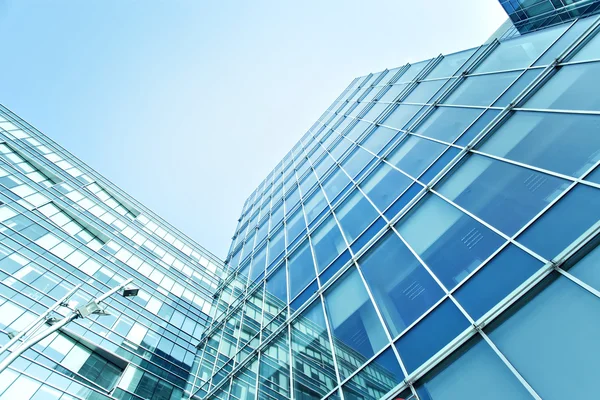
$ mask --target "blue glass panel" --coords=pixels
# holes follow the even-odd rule
[[[391,128],[402,129],[406,123],[410,121],[413,116],[421,109],[421,106],[411,105],[398,105],[397,107],[381,124],[391,127]]]
[[[416,128],[415,132],[425,136],[449,142],[451,142],[463,132],[478,116],[482,114],[482,110],[469,108],[442,107],[438,107]]]
[[[403,103],[429,103],[432,97],[446,82],[446,80],[435,80],[431,81],[420,82],[403,101]]]
[[[586,176],[585,180],[596,183],[600,184],[600,166],[598,166],[590,173]]]
[[[482,316],[543,266],[541,262],[524,252],[514,245],[509,245],[458,289],[454,294],[457,299],[472,318],[476,320]]]
[[[375,121],[382,111],[389,106],[388,104],[380,103],[375,103],[375,105],[371,108],[369,110],[362,118],[363,120],[368,121]],[[354,141],[357,137],[351,137]]]
[[[366,194],[380,210],[385,210],[391,202],[395,200],[413,181],[409,178],[385,163],[382,163],[359,185]]]
[[[403,194],[385,211],[384,216],[389,220],[396,216],[405,206],[419,194],[423,188],[421,185],[415,183],[410,186],[408,190]]]
[[[408,84],[395,84],[388,89],[382,97],[381,96],[380,102],[390,102],[396,99],[397,96],[405,89]]]
[[[290,308],[292,312],[296,310],[309,300],[312,295],[318,290],[318,283],[315,279],[307,288],[290,303]]]
[[[287,239],[288,245],[296,238],[297,238],[300,233],[306,227],[305,224],[304,215],[301,207],[286,221]]]
[[[345,134],[345,136],[353,141],[355,141],[371,124],[368,122],[363,121],[359,121],[350,131]]]
[[[600,290],[600,268],[598,268],[600,260],[600,247],[597,247],[589,253],[574,266],[569,271],[570,273],[595,289]]]
[[[304,207],[307,219],[310,224],[327,206],[327,201],[323,193],[320,189],[317,189],[305,203],[305,207]]]
[[[562,35],[559,40],[550,47],[535,63],[535,65],[546,65],[550,64],[570,45],[595,21],[595,17],[589,17],[580,20],[573,26],[568,29],[567,32]],[[585,57],[585,49],[579,53],[582,53]],[[578,53],[576,57],[580,54]]]
[[[600,319],[591,316],[600,314],[600,300],[564,277],[559,278],[536,296],[505,317],[506,319],[488,333],[493,342],[525,379],[543,399],[558,400],[567,398],[578,399],[596,398],[600,387],[597,377],[597,356],[600,352]]]
[[[600,190],[583,185],[578,185],[559,201],[521,235],[516,240],[548,259],[552,259],[600,219]]]
[[[364,276],[382,315],[392,335],[395,336],[399,334],[431,307],[443,296],[444,292],[393,231],[389,231],[358,261]]]
[[[282,253],[285,247],[284,232],[282,228],[276,233],[274,234],[269,241],[269,252],[268,263],[271,264],[275,259],[278,256]]]
[[[469,326],[469,322],[461,313],[455,305],[449,300],[445,300],[428,315],[405,334],[396,342],[396,347],[407,370],[410,373],[416,369],[454,339]]]
[[[455,144],[462,146],[466,146],[501,112],[498,110],[492,110],[488,110],[482,115],[477,120],[472,126],[468,128],[466,132],[459,137]]]
[[[527,400],[533,398],[485,341],[476,337],[458,350],[447,360],[425,377],[421,385],[417,387],[417,392],[421,400],[478,400],[482,399],[489,400],[523,399]]]
[[[388,142],[396,135],[397,131],[381,126],[379,126],[366,137],[362,142],[362,146],[371,151],[375,154],[379,154],[379,153]]]
[[[570,182],[565,180],[479,155],[471,155],[457,168],[452,171],[435,190],[510,236],[514,234],[569,186]]]
[[[532,33],[509,40],[503,42],[487,56],[485,60],[477,67],[476,72],[483,72],[523,68],[527,67],[548,48],[553,41],[557,39],[567,26],[563,25],[557,27],[549,28],[538,32]]]
[[[317,265],[319,272],[323,271],[340,253],[346,249],[346,245],[335,220],[331,214],[311,236]]]
[[[296,186],[294,184],[295,188],[286,196],[285,202],[285,206],[287,211],[286,215],[289,215],[289,213],[298,202],[299,202],[300,198],[300,193]]]
[[[348,377],[357,367],[365,362],[383,347],[389,343],[370,299],[358,272],[355,268],[351,268],[330,288],[326,291],[324,296],[327,313],[331,326],[335,349],[338,356],[338,366],[342,380]]]
[[[505,107],[517,97],[537,76],[541,73],[543,69],[535,69],[533,70],[528,70],[520,77],[512,85],[493,105],[495,107]]]
[[[251,271],[250,282],[253,282],[260,275],[265,272],[266,252],[266,245],[260,250],[259,250],[254,254],[252,262],[252,267]]]
[[[464,64],[474,53],[477,49],[470,49],[452,54],[446,55],[438,65],[428,74],[426,78],[429,79],[449,77],[456,73],[460,73],[459,68],[461,68]]]
[[[399,144],[386,158],[387,161],[413,177],[418,177],[448,146],[435,142],[410,135]]]
[[[360,171],[373,159],[373,155],[368,152],[360,147],[356,147],[352,153],[345,159],[341,165],[350,177],[355,178]]]
[[[275,207],[273,211],[272,210],[271,221],[271,229],[272,229],[277,226],[278,223],[282,221],[284,215],[283,214],[284,212],[283,203],[279,203],[279,206]]]
[[[390,347],[381,354],[348,382],[343,387],[344,397],[348,400],[378,400],[381,398],[404,379],[404,375],[399,365],[393,350]],[[397,396],[395,399],[400,400]]]
[[[333,158],[337,160],[341,159],[340,158],[353,144],[350,140],[344,139],[343,139],[335,145],[335,146],[330,152]]]
[[[350,183],[350,179],[348,177],[341,169],[337,169],[331,174],[323,185],[323,189],[326,194],[328,199],[332,200]]]
[[[269,298],[276,298],[278,299],[277,303],[283,304],[279,309],[282,309],[287,303],[287,294],[286,271],[285,264],[282,264],[277,271],[272,274],[266,281],[266,293]]]
[[[322,274],[320,276],[321,283],[324,284],[338,271],[347,263],[351,258],[349,250],[345,250]]]
[[[597,93],[600,88],[600,82],[597,77],[600,73],[600,63],[588,63],[584,64],[564,66],[529,99],[522,107],[528,108],[549,109],[582,110],[588,110],[597,111],[600,106],[600,99],[598,99]]]
[[[504,241],[501,237],[435,195],[429,194],[409,213],[401,219],[396,226],[399,232],[412,247],[416,251],[449,290],[461,281],[495,251]]]
[[[467,77],[450,95],[446,100],[441,102],[445,104],[483,106],[490,106],[495,99],[507,88],[511,85],[514,80],[520,75],[520,72],[508,72],[488,75],[474,76]]]
[[[377,216],[377,212],[363,195],[356,189],[335,211],[335,212],[348,243],[352,243],[353,240],[357,238],[368,225],[374,221]]]
[[[315,272],[311,250],[307,240],[300,247],[299,246],[289,258],[288,262],[289,278],[290,298],[294,298],[305,286],[315,278]]]
[[[596,31],[596,33],[585,45],[582,49],[580,49],[570,61],[574,61],[593,60],[598,59],[598,50],[600,46],[600,36],[598,36]],[[582,32],[586,28],[590,26],[596,19],[596,17],[589,17],[585,19],[577,22],[576,26],[581,25],[577,30],[572,36],[576,36],[576,34]]]
[[[332,354],[321,303],[318,299],[293,322],[291,331],[292,343],[293,373],[293,388],[296,399],[307,399],[320,398],[333,389],[337,384]]]
[[[453,147],[449,147],[423,174],[419,179],[423,183],[427,184],[443,169],[459,154],[460,150]]]
[[[481,151],[572,176],[578,177],[600,159],[600,137],[597,133],[600,125],[600,116],[530,112],[516,112],[478,147]]]
[[[376,221],[367,228],[351,246],[352,252],[356,253],[375,236],[378,232],[382,230],[387,223],[381,216]]]
[[[409,82],[413,80],[420,73],[421,73],[424,68],[428,65],[431,60],[423,60],[425,61],[418,62],[413,64],[399,77],[398,82]]]

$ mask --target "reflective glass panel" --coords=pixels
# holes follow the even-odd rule
[[[331,348],[327,332],[326,325],[320,300],[318,300],[298,317],[291,326],[293,365],[293,387],[295,398],[304,399],[320,398],[333,389],[337,384]]]
[[[415,132],[425,136],[449,142],[451,142],[463,132],[482,112],[478,109],[447,107],[437,107],[415,130]]]
[[[312,238],[312,243],[319,272],[323,271],[342,251],[346,249],[346,245],[334,218],[330,215],[311,236]]]
[[[348,243],[352,243],[367,227],[371,223],[376,219],[377,212],[363,195],[357,189],[336,209],[335,213],[339,221]]]
[[[439,286],[393,231],[389,231],[358,261],[364,276],[382,315],[392,335],[395,336],[399,334],[439,300],[444,294]]]
[[[446,104],[461,105],[484,106],[490,106],[499,95],[511,85],[514,80],[520,75],[520,72],[507,72],[488,75],[474,76],[467,77],[442,103]]]
[[[597,356],[600,352],[600,341],[596,340],[600,333],[600,319],[589,317],[600,313],[600,300],[564,277],[559,277],[533,298],[522,304],[515,305],[514,310],[494,327],[489,327],[489,336],[516,369],[543,399],[560,400],[567,398],[581,399],[594,398],[600,389],[600,384],[597,378]]]
[[[408,174],[416,178],[442,153],[447,146],[436,142],[409,135],[390,153],[386,160]]]
[[[288,263],[290,291],[290,299],[292,299],[310,282],[316,277],[311,250],[307,239],[301,246],[297,248],[289,258]]]
[[[421,400],[479,400],[532,399],[528,392],[485,341],[479,338],[472,340],[462,347],[424,378],[422,383],[416,388]]]
[[[413,181],[409,178],[385,163],[381,163],[360,185],[362,189],[378,208],[381,211],[385,210]]]
[[[508,235],[512,235],[552,201],[569,186],[569,181],[478,155],[471,155],[457,169],[452,171],[437,189],[441,194],[468,210]]]
[[[501,237],[446,202],[434,195],[428,195],[407,215],[395,226],[404,238],[421,257],[448,289],[452,288],[461,281],[495,251],[504,241]]]
[[[328,317],[331,325],[334,344],[337,356],[340,374],[342,379],[346,378],[354,371],[388,343],[384,331],[357,270],[353,267],[343,275],[325,294],[325,301]]]
[[[600,126],[600,116],[528,112],[516,112],[478,147],[480,151],[572,176],[578,177],[600,159],[600,137],[597,133]]]

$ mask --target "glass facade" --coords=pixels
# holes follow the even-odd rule
[[[600,11],[600,1],[596,0],[498,0],[509,16],[515,27],[520,33],[525,33],[570,21],[574,19],[590,15]]]
[[[28,350],[0,374],[0,400],[33,399],[145,399],[166,400],[188,398],[194,378],[196,346],[211,317],[213,294],[223,275],[222,262],[140,204],[4,107],[0,107],[0,347],[8,343],[10,335],[20,331],[78,284],[82,286],[70,300],[69,306],[82,305],[130,278],[139,290],[137,297],[127,299],[115,294],[102,304],[108,314],[76,320]],[[59,318],[70,310],[62,306],[52,316]],[[4,351],[0,361],[9,354]]]
[[[600,307],[599,241],[600,217],[600,104],[598,100],[600,57],[600,20],[593,16],[551,26],[531,33],[504,36],[472,49],[356,78],[246,200],[225,264],[226,276],[215,291],[215,316],[199,344],[192,398],[221,399],[507,399],[597,398],[594,362],[600,354],[597,338],[600,330],[594,311]]]

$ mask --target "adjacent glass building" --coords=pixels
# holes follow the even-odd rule
[[[513,32],[471,49],[356,78],[246,200],[226,261],[227,275],[215,293],[215,317],[198,347],[196,375],[192,390],[194,399],[422,399],[562,399],[598,397],[597,362],[600,352],[600,248],[600,95],[600,19],[595,16],[563,22],[531,33]]]
[[[600,2],[597,0],[498,0],[520,33],[526,33],[553,25],[571,21],[575,18],[582,17],[598,12],[600,9]]]
[[[83,304],[130,278],[140,291],[133,300],[113,295],[104,305],[109,315],[76,320],[27,351],[0,375],[0,400],[142,399],[177,400],[188,397],[193,374],[196,346],[210,318],[213,295],[223,272],[222,262],[126,194],[4,107],[0,107],[0,347],[9,341],[9,335],[21,330],[76,285],[83,285],[71,299],[71,304]],[[61,308],[58,313],[65,314],[69,309]]]

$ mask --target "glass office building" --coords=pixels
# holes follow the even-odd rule
[[[246,200],[226,261],[227,275],[215,293],[215,317],[198,347],[192,399],[259,399],[538,399],[597,398],[597,361],[600,354],[600,250],[597,246],[600,236],[600,19],[594,16],[487,43],[475,48],[356,78]]]
[[[600,11],[600,1],[596,0],[499,0],[502,6],[519,32],[526,33],[553,25],[560,24],[578,18],[596,13]]]
[[[108,315],[76,320],[27,351],[0,374],[0,400],[142,399],[177,400],[188,397],[193,374],[196,346],[210,318],[213,295],[223,272],[222,262],[126,194],[4,107],[0,107],[0,347],[75,286],[82,285],[70,300],[70,305],[83,304],[130,278],[139,290],[137,297],[127,298],[115,295],[103,303]],[[63,307],[50,316],[57,317],[69,310]]]

